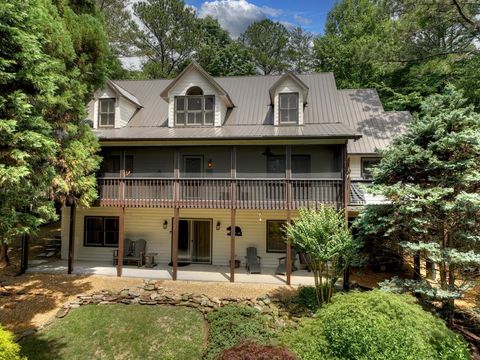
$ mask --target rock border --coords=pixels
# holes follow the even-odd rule
[[[46,323],[36,328],[30,329],[17,336],[16,340],[17,342],[30,335],[47,327],[57,318],[62,318],[68,315],[71,309],[79,308],[80,306],[89,305],[137,304],[142,305],[162,305],[181,306],[194,308],[201,312],[206,320],[209,313],[223,306],[234,304],[246,306],[255,308],[268,318],[275,327],[296,326],[301,320],[301,316],[313,317],[315,313],[311,312],[305,313],[300,316],[295,316],[280,306],[280,301],[267,295],[259,297],[240,297],[230,296],[221,298],[213,297],[203,294],[183,293],[179,294],[168,288],[161,285],[161,282],[156,280],[144,280],[143,285],[133,289],[126,288],[118,292],[105,290],[77,295],[77,299],[69,302],[61,306],[53,317]]]

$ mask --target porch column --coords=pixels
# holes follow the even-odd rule
[[[172,227],[172,279],[177,281],[178,263],[178,248],[179,226],[179,209],[180,189],[180,185],[179,181],[180,173],[179,169],[180,163],[180,154],[178,148],[175,148],[174,155],[174,186],[173,191],[174,213]]]
[[[292,184],[291,180],[292,176],[291,165],[291,146],[287,144],[286,149],[286,153],[285,159],[286,157],[286,200],[287,222],[290,223],[291,221],[292,197]],[[286,248],[286,284],[289,285],[291,284],[292,260],[292,252],[291,247],[290,240],[287,239]]]
[[[230,282],[234,282],[235,274],[235,237],[236,233],[235,229],[236,225],[236,219],[237,197],[236,172],[236,146],[232,146],[231,151],[231,197],[230,195],[231,203],[231,208],[230,241]]]
[[[25,274],[25,273],[28,268],[29,247],[29,235],[25,233],[22,237],[22,248],[21,265],[19,274]]]
[[[342,176],[342,202],[344,213],[346,226],[348,230],[348,206],[350,199],[350,160],[348,156],[347,142],[342,149],[342,169],[343,167]],[[343,279],[343,290],[348,292],[349,288],[349,266],[344,270]]]
[[[70,209],[69,230],[68,253],[68,268],[67,273],[72,275],[74,268],[73,264],[74,260],[74,249],[75,229],[75,225],[76,209],[75,202],[72,198],[70,201]]]
[[[119,217],[119,226],[117,264],[117,276],[120,277],[122,276],[123,266],[124,242],[125,235],[124,231],[125,213],[125,155],[125,148],[122,148],[121,158],[120,165],[120,184],[119,195],[121,206],[121,213]]]
[[[125,238],[124,228],[125,218],[124,220],[125,214],[125,208],[126,207],[122,206],[121,211],[121,213],[119,217],[119,228],[118,245],[117,272],[117,276],[120,277],[122,276],[123,266],[124,243],[124,236]]]

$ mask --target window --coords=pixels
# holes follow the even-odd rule
[[[298,123],[298,93],[280,93],[279,96],[279,122],[283,124],[294,124]]]
[[[107,247],[114,247],[118,246],[119,226],[119,217],[104,217],[98,216],[96,217],[85,217],[85,222],[84,226],[85,230],[84,239],[84,246]]]
[[[267,252],[278,252],[282,253],[286,251],[286,238],[285,233],[283,229],[284,224],[286,224],[286,220],[269,220],[266,222],[267,230]]]
[[[175,97],[175,104],[176,126],[191,126],[214,125],[215,109],[215,95],[188,95],[186,96],[179,96]]]
[[[371,179],[372,177],[372,167],[380,163],[380,158],[362,158],[361,161],[361,174],[364,179]]]
[[[121,168],[121,155],[103,155],[103,159],[100,168],[100,172],[105,176],[118,176]],[[126,175],[133,173],[133,155],[125,155],[125,169]]]
[[[99,99],[99,119],[98,126],[101,127],[114,127],[115,121],[114,123],[115,117],[115,99],[110,98],[108,99]]]

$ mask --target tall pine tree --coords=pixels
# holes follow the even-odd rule
[[[398,238],[402,247],[413,254],[423,254],[426,259],[438,264],[440,275],[437,282],[428,282],[424,280],[403,281],[397,280],[385,283],[385,287],[396,290],[407,289],[442,301],[446,317],[451,321],[454,300],[462,296],[469,279],[468,270],[480,266],[480,157],[480,115],[474,111],[473,106],[468,106],[461,93],[450,86],[444,94],[431,96],[422,105],[420,114],[408,125],[406,133],[396,138],[388,149],[382,152],[382,161],[374,171],[372,193],[383,196],[389,201],[389,205],[370,206],[357,222],[364,234],[375,233]]]

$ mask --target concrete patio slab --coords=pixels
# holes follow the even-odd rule
[[[193,281],[216,282],[230,282],[230,269],[226,266],[221,266],[197,264],[190,264],[190,265],[178,268],[177,280]],[[240,268],[236,269],[235,278],[235,283],[267,284],[280,285],[286,285],[285,276],[275,274],[275,268],[263,267],[261,274],[248,274],[245,268]],[[172,280],[172,268],[166,264],[159,264],[153,268],[149,268],[123,265],[123,277],[168,280]],[[110,263],[102,262],[80,261],[75,261],[74,266],[74,274],[81,275],[93,275],[116,276],[116,267]],[[52,261],[31,264],[27,272],[32,273],[67,274],[67,260],[56,260]],[[297,286],[300,285],[310,286],[314,285],[313,274],[303,270],[298,270],[292,273],[291,280],[291,285]]]

